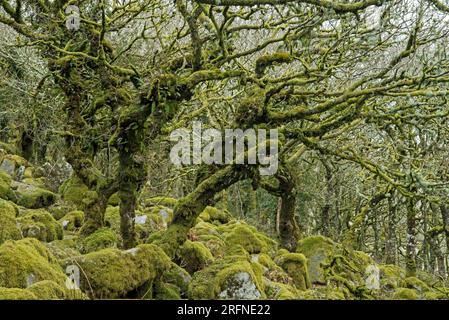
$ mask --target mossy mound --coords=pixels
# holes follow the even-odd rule
[[[155,280],[161,277],[164,271],[170,268],[171,261],[159,247],[148,244],[144,244],[130,250],[124,251],[116,249],[105,249],[85,255],[66,260],[63,265],[69,265],[75,262],[83,271],[81,275],[81,284],[80,288],[91,297],[96,299],[107,298],[124,298],[131,296],[141,298],[151,289],[151,286]]]
[[[31,237],[45,242],[49,242],[63,238],[63,231],[62,227],[59,222],[55,220],[51,214],[47,211],[43,209],[37,209],[35,210],[28,210],[25,215],[22,216],[17,219],[18,224],[21,230],[24,237]]]
[[[84,253],[88,253],[108,248],[116,248],[119,240],[115,232],[109,228],[101,228],[96,231],[82,240],[79,246],[80,252]]]
[[[414,300],[418,299],[418,295],[416,291],[412,289],[406,288],[397,288],[394,294],[393,299],[398,300]]]
[[[26,288],[37,282],[45,280],[50,280],[56,282],[57,284],[64,285],[66,277],[56,259],[45,246],[36,239],[28,238],[16,241],[7,241],[0,246],[0,287],[13,288]]]
[[[189,286],[188,295],[190,299],[260,299],[266,298],[261,271],[256,265],[251,263],[242,256],[230,256],[218,261],[210,266],[202,270],[195,273]]]
[[[400,281],[400,287],[407,288],[415,290],[421,295],[431,290],[429,286],[426,283],[419,279],[415,277],[408,277]]]
[[[66,299],[67,297],[66,289],[64,287],[53,281],[45,280],[35,283],[26,289],[33,293],[38,299],[47,300],[59,300]]]
[[[89,191],[88,187],[82,183],[80,179],[75,176],[73,176],[66,180],[59,188],[58,192],[61,196],[63,200],[74,204],[78,208],[83,208],[85,198],[89,198],[87,194]]]
[[[108,205],[115,206],[119,206],[120,202],[120,200],[118,192],[114,193],[108,200]]]
[[[306,258],[303,254],[293,253],[285,253],[275,258],[276,263],[292,278],[294,283],[297,288],[301,290],[305,290],[311,287],[311,285],[308,274],[308,263]]]
[[[155,197],[151,198],[148,198],[144,199],[144,205],[145,207],[162,206],[173,208],[176,204],[177,203],[177,199],[172,198],[168,197]]]
[[[182,265],[186,265],[186,270],[191,274],[199,270],[204,268],[213,262],[214,258],[209,250],[203,243],[199,242],[193,242],[188,240],[181,246],[178,254]]]
[[[60,223],[64,230],[71,231],[73,231],[81,227],[84,221],[84,211],[80,211],[76,210],[78,211],[72,211],[68,213],[63,217],[59,220]]]
[[[212,223],[217,222],[221,224],[223,224],[227,223],[232,220],[232,216],[228,211],[224,210],[220,210],[214,207],[207,206],[204,210],[200,215],[199,218],[206,222],[210,222]]]
[[[7,240],[18,240],[22,238],[22,234],[17,224],[16,219],[17,211],[15,207],[11,202],[4,200],[0,199],[0,245]]]
[[[12,188],[16,191],[14,191],[16,199],[15,202],[19,205],[31,209],[36,209],[50,206],[55,202],[57,198],[56,194],[48,190],[32,185],[20,182],[12,182]]]
[[[113,230],[118,233],[120,232],[120,208],[117,206],[109,206],[106,208],[105,215],[105,225]]]
[[[261,233],[257,231],[257,229],[244,223],[239,221],[235,221],[218,227],[217,230],[223,234],[226,245],[229,250],[233,250],[239,246],[243,247],[248,253],[253,254],[272,251],[276,246],[276,242]]]

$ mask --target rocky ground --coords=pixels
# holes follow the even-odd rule
[[[364,252],[351,250],[322,236],[307,237],[299,241],[295,253],[280,249],[277,242],[243,221],[234,219],[228,212],[211,207],[206,208],[189,234],[189,238],[180,249],[175,263],[158,247],[151,244],[152,238],[167,227],[172,218],[175,199],[163,198],[146,199],[139,209],[136,224],[140,244],[136,248],[125,251],[118,249],[120,220],[117,195],[111,196],[106,214],[106,226],[85,238],[79,237],[78,231],[84,221],[83,204],[89,196],[87,188],[72,178],[64,182],[56,193],[48,190],[44,172],[9,150],[0,149],[0,299],[266,299],[449,299],[449,290],[441,281],[427,274],[419,273],[417,277],[405,277],[405,270],[395,265],[378,265]],[[66,275],[75,269],[80,271],[79,289],[73,285]]]

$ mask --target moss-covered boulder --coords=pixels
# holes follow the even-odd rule
[[[207,222],[200,221],[190,230],[188,235],[190,240],[200,242],[204,244],[209,250],[214,257],[219,258],[223,256],[226,250],[226,244],[224,240],[224,236],[217,230],[217,226]]]
[[[32,209],[36,209],[50,206],[55,202],[57,198],[56,194],[48,190],[32,185],[20,182],[12,182],[12,187],[15,191],[16,203],[21,206]]]
[[[126,251],[108,248],[81,256],[66,260],[63,265],[70,265],[74,262],[82,268],[80,288],[90,296],[97,299],[106,298],[123,298],[131,296],[140,298],[144,296],[148,291],[155,280],[161,277],[165,270],[170,267],[171,261],[159,247],[147,243]]]
[[[17,224],[16,218],[17,212],[16,208],[11,202],[4,200],[0,199],[0,244],[7,240],[18,240],[22,238],[22,234]]]
[[[176,264],[172,262],[169,268],[165,270],[161,278],[162,282],[169,284],[178,288],[177,293],[178,291],[182,298],[187,296],[188,287],[193,277],[183,268]]]
[[[189,285],[188,296],[191,299],[261,299],[266,298],[262,276],[262,270],[255,264],[249,261],[249,256],[241,255],[232,255],[219,260],[210,266],[195,273]]]
[[[74,204],[79,208],[83,208],[84,204],[84,200],[89,196],[87,194],[89,191],[88,187],[82,183],[80,179],[75,176],[68,179],[60,186],[58,191],[64,201],[70,202]]]
[[[232,216],[228,211],[224,210],[216,209],[218,208],[207,206],[199,216],[203,221],[212,223],[217,222],[221,224],[225,224],[232,220]]]
[[[308,265],[306,257],[302,254],[296,253],[285,253],[275,258],[276,263],[292,278],[295,285],[298,289],[302,290],[306,290],[311,287],[311,285],[308,274]]]
[[[372,297],[371,291],[367,286],[367,268],[371,267],[376,265],[372,258],[362,252],[353,250],[342,245],[334,242],[331,239],[320,236],[314,236],[299,240],[297,248],[297,252],[305,255],[308,260],[308,270],[311,283],[326,285],[333,284],[339,288],[341,287],[348,291],[353,298],[368,298]]]
[[[115,206],[119,206],[120,202],[120,200],[118,192],[114,193],[108,200],[108,205]]]
[[[11,187],[12,179],[8,174],[2,171],[0,171],[0,198],[8,200],[13,200],[15,197]]]
[[[424,293],[430,291],[431,289],[426,283],[419,279],[415,277],[408,277],[400,281],[400,287],[412,289],[419,293],[421,295],[419,296],[424,296]]]
[[[393,299],[398,300],[414,300],[418,299],[418,295],[416,291],[412,289],[406,288],[397,288],[394,294]]]
[[[75,210],[77,211],[72,211],[68,213],[63,217],[59,220],[60,223],[64,230],[71,231],[73,231],[81,227],[84,221],[84,213],[83,211]]]
[[[218,227],[217,230],[222,233],[225,243],[229,250],[233,250],[239,246],[244,247],[242,248],[251,254],[266,252],[275,247],[276,243],[271,239],[257,231],[257,229],[244,223],[238,221],[234,223],[229,223]]]
[[[116,248],[119,240],[115,232],[109,228],[100,228],[92,234],[81,240],[79,247],[82,253],[88,253],[108,248]]]
[[[33,293],[38,299],[43,300],[61,300],[67,298],[67,292],[66,288],[53,281],[49,280],[46,280],[35,283],[26,289]]]
[[[24,237],[32,237],[40,240],[45,242],[49,242],[63,238],[63,230],[61,224],[53,218],[53,216],[47,211],[43,209],[37,209],[35,210],[28,210],[25,215],[22,216],[17,219],[18,224],[21,230]]]
[[[106,208],[105,215],[105,225],[113,230],[117,233],[121,232],[120,231],[120,208],[117,206],[109,206]]]
[[[178,200],[173,198],[167,197],[155,197],[151,198],[148,198],[144,199],[144,206],[146,207],[163,206],[172,208],[176,205],[177,201]]]
[[[185,268],[188,272],[192,274],[197,271],[204,268],[213,262],[214,258],[209,250],[203,243],[194,241],[187,240],[180,248],[178,255],[181,261],[181,265],[185,266]]]
[[[28,238],[16,241],[7,241],[0,246],[0,287],[13,288],[26,288],[37,282],[45,280],[50,280],[55,282],[60,285],[64,285],[66,277],[56,259],[45,246],[36,239]]]

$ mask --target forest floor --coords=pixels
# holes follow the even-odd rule
[[[120,228],[119,202],[116,194],[110,198],[105,217],[105,227],[86,237],[80,237],[79,231],[84,219],[83,209],[89,190],[75,179],[71,178],[61,185],[57,193],[48,190],[46,178],[31,164],[21,157],[0,149],[0,299],[233,299],[449,299],[449,288],[442,280],[420,271],[415,277],[408,277],[401,266],[377,264],[367,253],[350,249],[323,236],[313,236],[299,240],[295,253],[280,248],[276,239],[272,239],[244,221],[236,219],[229,212],[212,207],[206,208],[190,231],[188,239],[179,249],[175,259],[171,259],[158,247],[150,243],[148,237],[156,232],[163,232],[172,221],[175,198],[144,199],[138,210],[135,222],[139,246],[130,250],[119,250]]]

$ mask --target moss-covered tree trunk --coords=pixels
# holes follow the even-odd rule
[[[395,254],[396,250],[395,243],[395,223],[397,207],[394,196],[395,192],[392,190],[392,196],[388,200],[388,206],[389,210],[387,218],[387,225],[384,254],[384,260],[386,264],[395,264],[396,262]]]
[[[279,226],[281,246],[286,249],[290,251],[295,251],[297,243],[300,237],[300,233],[298,225],[296,221],[295,213],[296,197],[294,192],[287,192],[281,196],[281,205]]]
[[[406,255],[406,273],[407,277],[411,277],[416,276],[416,271],[417,267],[416,260],[416,215],[413,200],[409,198],[408,203],[407,214],[406,218],[407,222],[407,232]]]

